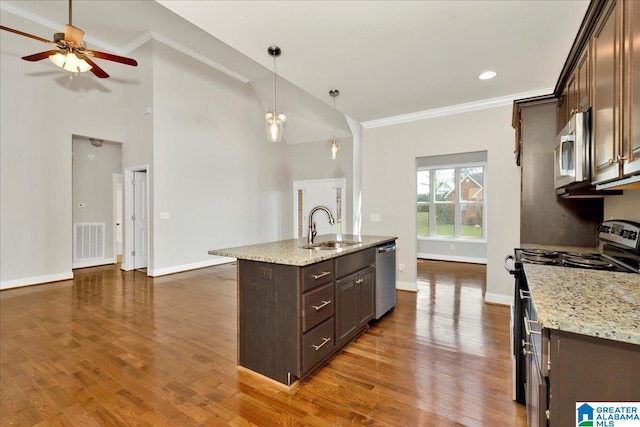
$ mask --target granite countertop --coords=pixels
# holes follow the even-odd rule
[[[316,236],[314,243],[333,240],[344,241],[358,241],[358,244],[336,249],[303,249],[299,247],[307,244],[307,238],[294,239],[228,248],[207,251],[209,255],[225,256],[240,259],[287,265],[300,266],[308,265],[371,247],[375,247],[390,242],[395,241],[398,237],[384,236],[356,235],[341,234],[339,235],[322,235]]]
[[[524,264],[524,269],[538,317],[538,321],[542,327],[635,344],[640,344],[640,274],[604,271],[529,264]]]

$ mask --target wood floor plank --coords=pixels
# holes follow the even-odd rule
[[[74,280],[0,291],[0,426],[6,426],[200,426],[448,426],[526,426],[525,408],[511,401],[511,361],[509,351],[509,307],[485,304],[486,268],[480,265],[418,260],[418,293],[397,291],[397,307],[305,381],[289,388],[237,366],[237,300],[235,263],[151,279],[140,271],[122,272],[115,265],[75,270]]]

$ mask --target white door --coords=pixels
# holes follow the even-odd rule
[[[346,198],[346,180],[342,178],[337,179],[313,180],[301,181],[294,181],[294,236],[299,238],[308,236],[308,226],[309,228],[308,216],[311,210],[317,206],[324,206],[329,208],[336,222],[333,226],[329,223],[329,219],[326,213],[318,210],[313,219],[316,224],[317,235],[330,234],[339,234],[344,232],[342,221],[344,217],[344,202]]]
[[[148,263],[148,223],[147,200],[147,175],[146,171],[134,171],[134,182],[133,203],[134,208],[133,219],[134,228],[133,245],[133,251],[134,269],[146,268]]]

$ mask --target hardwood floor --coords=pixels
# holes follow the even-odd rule
[[[396,308],[306,381],[289,389],[236,366],[236,264],[225,265],[152,279],[139,272],[122,272],[114,266],[92,268],[75,271],[75,280],[0,291],[0,426],[277,426],[343,426],[526,426],[525,409],[512,401],[509,344],[509,307],[484,304],[485,266],[429,261],[418,261],[419,293],[399,292]]]

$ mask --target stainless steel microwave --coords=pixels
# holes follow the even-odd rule
[[[554,153],[554,187],[555,189],[585,185],[590,185],[590,109],[588,111],[574,114],[566,125],[558,135],[557,138],[558,144],[555,148]]]

